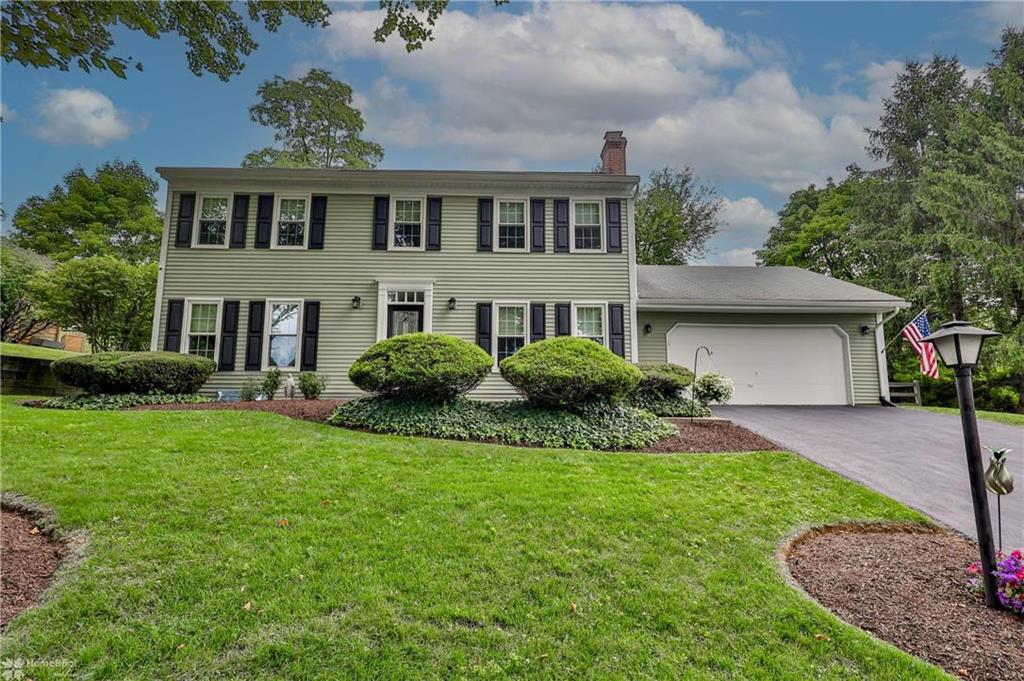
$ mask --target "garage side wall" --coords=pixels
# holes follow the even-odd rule
[[[880,393],[878,363],[874,331],[862,335],[859,326],[866,324],[873,328],[875,321],[874,313],[852,314],[755,314],[751,313],[731,314],[693,312],[667,312],[638,310],[637,326],[639,362],[665,362],[667,358],[666,335],[676,323],[721,324],[753,325],[758,324],[774,325],[787,324],[837,324],[849,337],[854,397],[857,405],[878,405]],[[650,333],[643,332],[648,323],[652,328]]]

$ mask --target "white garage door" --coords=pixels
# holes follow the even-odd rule
[[[692,368],[696,348],[703,345],[711,349],[713,356],[709,362],[702,350],[698,364],[698,373],[713,369],[729,377],[736,383],[733,404],[803,405],[843,405],[853,403],[849,386],[849,356],[846,337],[839,329],[829,326],[746,326],[677,324],[667,334],[667,356],[669,362]]]

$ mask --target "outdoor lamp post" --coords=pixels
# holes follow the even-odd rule
[[[967,322],[954,320],[941,326],[939,330],[921,339],[932,344],[945,366],[954,370],[965,445],[973,506],[982,567],[982,576],[986,605],[993,608],[1000,608],[994,574],[996,560],[991,521],[984,477],[984,472],[972,384],[972,369],[976,364],[985,338],[1001,335],[995,332],[971,326]]]

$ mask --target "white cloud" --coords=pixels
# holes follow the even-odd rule
[[[0,118],[5,122],[9,122],[15,119],[17,115],[15,111],[9,108],[4,102],[0,101]]]
[[[756,264],[757,259],[752,249],[737,248],[724,251],[716,255],[708,264],[722,265],[727,266],[751,266]]]
[[[722,209],[720,215],[722,225],[720,233],[730,238],[738,239],[743,238],[753,238],[760,242],[766,237],[771,226],[775,224],[777,217],[775,212],[768,209],[757,199],[753,197],[744,197],[737,200],[723,199]]]
[[[990,2],[978,5],[975,10],[975,33],[982,39],[995,44],[1000,40],[1003,29],[1008,26],[1017,27],[1024,26],[1024,4],[1016,0]]]
[[[48,91],[37,106],[38,124],[33,127],[33,133],[39,138],[52,144],[80,144],[100,147],[114,141],[126,138],[142,126],[131,122],[128,115],[115,107],[108,97],[97,91],[84,88],[58,89]]]

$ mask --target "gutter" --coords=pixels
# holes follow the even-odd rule
[[[897,312],[911,305],[905,301],[726,301],[701,301],[640,299],[637,304],[640,310],[657,311],[703,312],[719,313],[744,312],[783,313],[789,312],[812,313],[886,312],[891,311]]]

